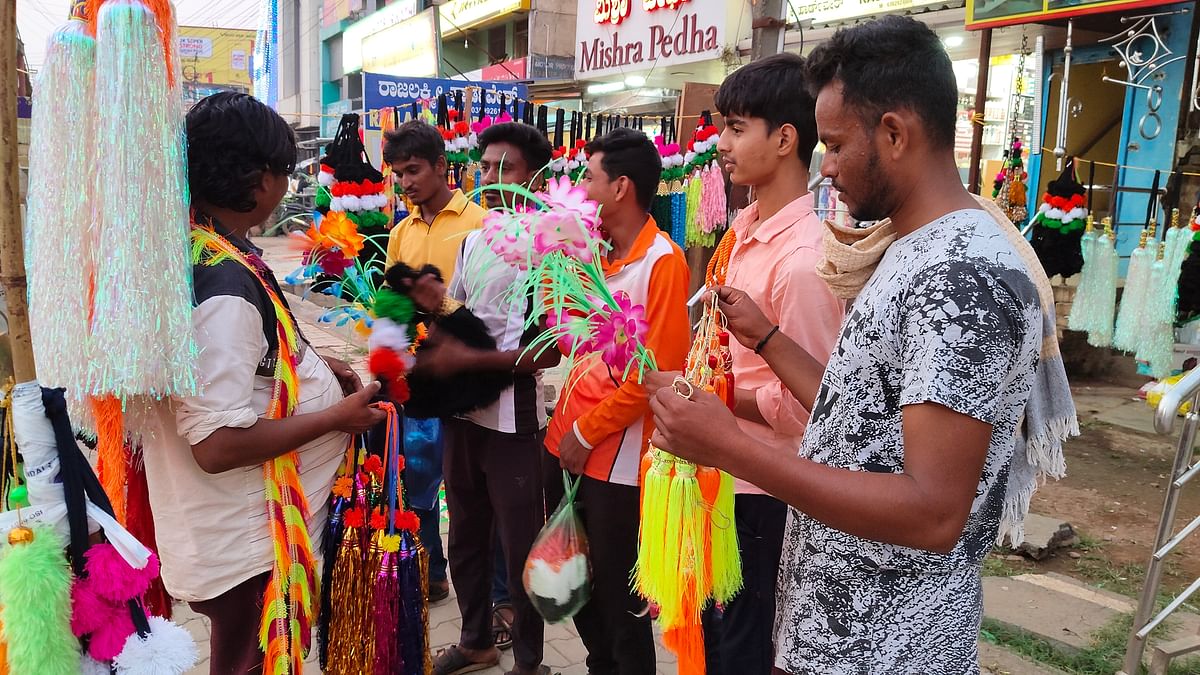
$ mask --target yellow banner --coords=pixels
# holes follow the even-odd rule
[[[250,68],[256,32],[249,30],[227,29],[180,26],[179,31],[179,52],[184,82],[199,86],[224,86],[249,88],[251,84]]]

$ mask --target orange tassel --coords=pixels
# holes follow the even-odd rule
[[[96,424],[99,480],[112,505],[116,519],[122,525],[126,524],[126,490],[128,458],[126,452],[122,405],[117,398],[110,396],[90,398],[92,411]]]
[[[677,675],[706,675],[706,660],[703,631],[701,625],[697,622],[690,622],[681,626],[665,630],[663,634],[663,645],[677,656]]]
[[[100,7],[105,0],[86,0],[85,14],[89,35],[95,37],[98,23],[98,16]]]
[[[697,477],[703,501],[703,519],[704,543],[711,549],[713,540],[712,533],[712,513],[714,506],[717,502],[722,480],[721,473],[718,469],[704,466],[697,466]],[[711,596],[714,578],[713,573],[713,556],[711,550],[704,557],[704,576],[706,588],[700,589],[700,596],[706,598]]]

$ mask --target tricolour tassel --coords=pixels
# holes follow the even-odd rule
[[[66,387],[73,397],[85,380],[89,359],[89,287],[97,239],[92,197],[97,164],[90,154],[95,145],[95,88],[96,43],[83,20],[71,20],[54,32],[48,40],[45,57],[34,87],[30,142],[25,256],[28,284],[30,329],[40,382],[47,387]],[[81,401],[75,398],[73,408]]]
[[[715,601],[722,604],[730,602],[742,588],[743,582],[740,551],[734,514],[735,494],[733,477],[724,472],[720,472],[720,485],[716,500],[710,512],[710,528],[709,553],[712,569],[712,596]]]
[[[97,467],[100,482],[112,505],[115,519],[124,526],[127,522],[126,493],[128,458],[125,439],[124,420],[121,401],[111,395],[90,398],[92,413],[96,426],[98,462]]]
[[[45,675],[76,675],[80,670],[80,648],[70,626],[71,610],[70,590],[72,576],[64,551],[65,544],[51,527],[39,527],[32,531],[21,527],[9,533],[9,544],[0,558],[0,615],[8,648],[8,665],[14,673]],[[13,537],[20,531],[26,538],[20,541]]]
[[[642,461],[648,465],[642,484],[642,504],[640,516],[639,546],[637,560],[633,573],[634,586],[643,597],[658,602],[663,594],[663,577],[673,577],[678,574],[678,566],[668,561],[668,557],[677,562],[678,549],[668,552],[665,544],[666,538],[667,510],[674,461],[671,456],[651,446]]]
[[[159,26],[154,10],[139,0],[108,0],[100,6],[96,44],[96,137],[104,139],[91,166],[104,167],[95,173],[99,232],[97,249],[91,349],[88,356],[87,394],[119,397],[185,395],[196,392],[195,349],[191,327],[191,265],[187,254],[188,228],[185,139],[180,92],[166,77],[163,31],[174,31],[173,26]]]

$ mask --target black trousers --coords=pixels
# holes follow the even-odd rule
[[[768,495],[740,494],[735,496],[735,518],[743,569],[743,590],[720,612],[711,607],[703,615],[708,675],[770,675],[774,664],[774,650],[773,645],[777,579],[787,512],[786,504]]]
[[[576,502],[589,544],[593,583],[590,600],[574,618],[574,623],[588,653],[586,664],[590,675],[654,675],[656,668],[655,646],[647,603],[631,589],[630,574],[636,563],[640,504],[639,488],[600,481],[584,476],[576,494]],[[546,500],[547,513],[553,513],[565,494],[559,459],[544,451]]]
[[[485,428],[465,420],[451,419],[444,422],[444,474],[450,521],[447,556],[462,619],[460,645],[470,649],[489,649],[494,645],[492,631],[493,531],[498,535],[505,558],[508,575],[508,589],[514,613],[512,636],[515,662],[520,668],[533,669],[540,665],[543,657],[544,623],[530,603],[521,579],[526,559],[533,543],[545,522],[541,458],[545,431],[529,434],[507,434]]]

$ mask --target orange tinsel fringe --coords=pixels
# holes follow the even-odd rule
[[[113,396],[90,398],[91,409],[96,423],[99,479],[112,504],[115,517],[122,525],[126,524],[126,490],[128,458],[126,451],[123,414],[121,402]]]
[[[174,9],[170,0],[142,0],[155,15],[158,26],[163,50],[168,84],[172,86],[176,85],[174,43],[175,20]]]
[[[701,625],[697,622],[690,622],[684,625],[666,630],[663,634],[663,645],[677,656],[677,675],[706,675],[706,662],[703,631]]]

